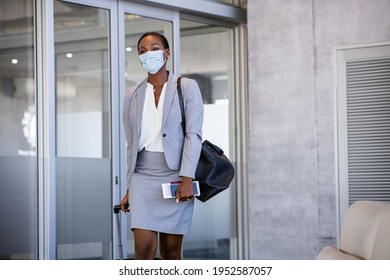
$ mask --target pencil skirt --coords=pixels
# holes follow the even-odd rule
[[[185,235],[189,233],[191,227],[194,204],[194,198],[188,201],[176,203],[175,198],[163,199],[162,184],[181,180],[179,176],[179,171],[170,169],[167,164],[163,152],[150,152],[143,149],[138,155],[135,171],[131,178],[129,192],[130,225],[132,229],[142,229],[171,234],[180,234]]]

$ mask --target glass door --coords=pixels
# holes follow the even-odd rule
[[[124,63],[120,64],[121,90],[121,101],[123,101],[124,95],[128,88],[139,83],[144,80],[147,76],[146,72],[142,67],[139,62],[137,47],[138,39],[145,33],[151,31],[158,32],[164,35],[167,39],[170,45],[171,52],[176,49],[174,37],[176,24],[178,24],[178,13],[142,5],[120,1],[119,10],[119,56],[123,58]],[[134,242],[132,232],[128,227],[130,215],[126,215],[121,223],[122,236],[128,238],[122,241],[128,258],[132,258],[134,254]],[[121,181],[121,189],[122,197],[126,190],[126,176],[127,172],[126,153],[126,142],[123,135],[121,142],[121,172],[122,176]],[[175,55],[171,55],[171,57],[168,61],[167,69],[172,72],[175,64]]]
[[[0,123],[0,246],[0,259],[36,259],[38,255],[38,217],[38,202],[37,198],[38,194],[37,174],[38,170],[37,159],[36,85],[35,60],[36,47],[34,38],[35,28],[34,0],[23,1],[3,0],[0,3],[0,110],[1,114]]]
[[[229,150],[231,133],[230,128],[231,111],[233,86],[233,35],[232,29],[188,20],[180,20],[179,13],[142,5],[120,1],[119,17],[119,56],[124,58],[120,71],[120,77],[124,77],[125,82],[121,83],[122,101],[124,93],[129,87],[139,83],[146,78],[146,74],[139,62],[137,51],[137,41],[142,34],[149,31],[160,32],[166,36],[170,44],[171,54],[167,69],[177,74],[195,79],[200,87],[205,107],[205,111],[203,131],[204,137],[219,144],[224,149],[226,156],[232,156]],[[234,192],[231,188],[204,204],[196,199],[192,226],[190,234],[184,238],[183,259],[225,259],[236,258],[236,226],[235,197]],[[128,227],[129,214],[122,221],[122,236],[128,236],[123,245],[127,250],[127,257],[132,258],[134,248],[132,232]],[[121,153],[121,181],[126,182],[126,151],[125,140],[122,138]],[[225,209],[223,218],[219,217],[220,209]],[[126,184],[121,185],[122,193],[126,191]]]
[[[165,35],[170,43],[171,53],[167,69],[176,73],[196,79],[202,88],[206,109],[204,133],[205,138],[218,142],[229,155],[229,118],[232,81],[231,49],[232,43],[229,29],[180,19],[179,10],[159,7],[137,1],[113,0],[1,0],[0,5],[0,135],[0,259],[109,259],[119,257],[112,206],[119,203],[126,190],[126,143],[122,129],[123,100],[126,89],[147,77],[139,62],[136,47],[139,37],[145,32],[156,31]],[[231,210],[224,220],[213,214],[213,208],[235,209],[233,194],[229,191],[205,206],[197,202],[191,234],[185,238],[183,258],[206,259],[231,257],[235,217]],[[133,237],[127,225],[129,216],[121,215],[122,241],[128,257],[133,255]],[[224,138],[215,141],[216,136]]]
[[[102,1],[92,1],[94,6],[90,6],[64,1],[54,0],[55,83],[56,111],[56,232],[56,259],[112,259],[112,200],[113,192],[112,117],[112,92],[110,28],[111,11],[105,8],[95,7]]]

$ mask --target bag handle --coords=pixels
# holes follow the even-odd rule
[[[177,88],[179,100],[180,107],[182,120],[182,126],[183,134],[185,137],[186,131],[186,122],[185,117],[184,104],[182,91],[181,84],[181,78],[183,77],[179,77],[177,80]]]
[[[206,145],[216,152],[216,153],[220,155],[224,154],[224,151],[219,147],[212,143],[207,140],[204,140],[203,145]]]

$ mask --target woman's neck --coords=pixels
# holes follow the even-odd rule
[[[162,85],[168,80],[168,73],[165,69],[164,71],[160,71],[155,74],[149,74],[148,77],[148,82],[153,85],[154,88],[160,87]]]

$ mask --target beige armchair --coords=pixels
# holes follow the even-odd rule
[[[390,204],[384,202],[366,201],[357,201],[351,205],[347,211],[341,230],[340,239],[340,244],[339,248],[328,246],[324,247],[317,256],[316,260],[390,260]]]

